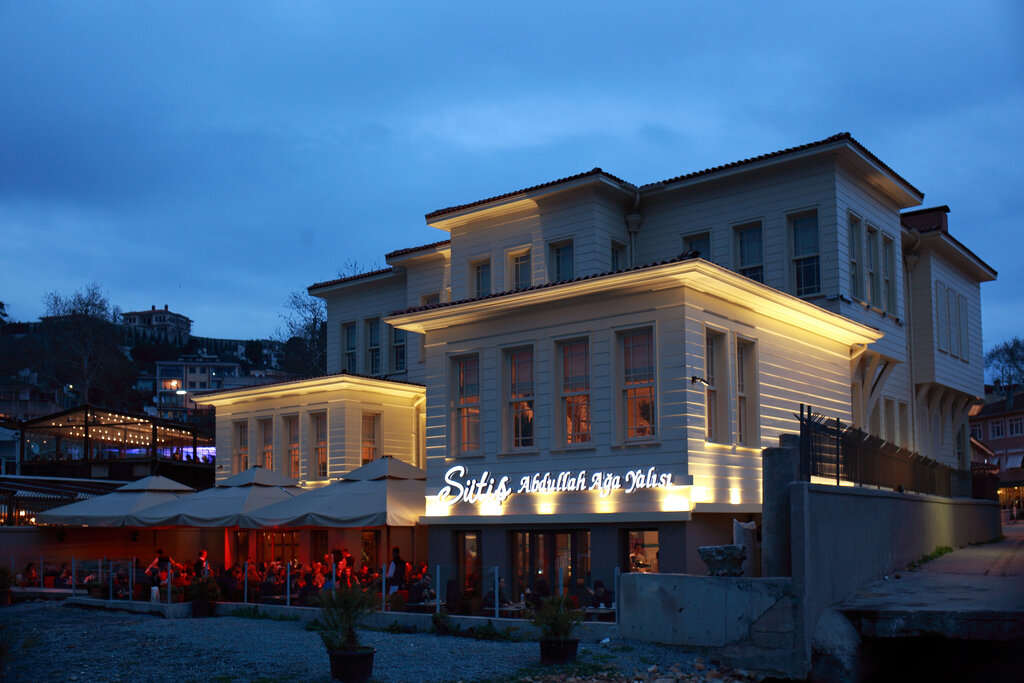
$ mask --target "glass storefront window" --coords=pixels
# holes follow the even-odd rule
[[[468,599],[481,597],[482,556],[480,552],[480,534],[476,532],[459,532],[457,536],[458,566],[458,575],[459,584],[462,588],[462,597]]]
[[[654,530],[635,530],[627,532],[627,546],[629,557],[628,566],[630,572],[653,573],[659,573],[659,553],[658,532]]]
[[[590,582],[590,532],[585,530],[560,532],[513,532],[511,538],[512,550],[511,554],[512,560],[511,574],[513,582],[511,587],[516,597],[526,593],[535,593],[541,596],[559,593],[569,595],[585,594]]]

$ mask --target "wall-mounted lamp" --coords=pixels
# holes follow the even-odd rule
[[[709,382],[705,379],[701,377],[695,375],[690,377],[691,384],[695,384],[700,383],[704,385],[705,387],[710,386]]]

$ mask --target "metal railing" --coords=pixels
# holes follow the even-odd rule
[[[947,497],[951,497],[951,480],[952,468],[855,428],[844,424],[837,418],[828,418],[812,411],[811,407],[801,404],[799,417],[800,425],[801,477],[808,482],[814,477],[832,481],[837,485],[845,484],[881,488]]]

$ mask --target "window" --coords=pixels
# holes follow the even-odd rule
[[[628,267],[627,250],[626,245],[613,241],[611,244],[611,271],[617,271],[622,270]]]
[[[269,470],[273,470],[273,423],[271,419],[263,419],[258,421],[259,430],[261,438],[261,463],[263,467]]]
[[[659,573],[659,557],[660,553],[658,531],[654,530],[627,531],[626,546],[628,554],[628,566],[630,572],[653,573]]]
[[[1001,419],[997,420],[993,420],[989,422],[989,435],[990,439],[1000,439],[1004,438],[1004,421]]]
[[[357,371],[357,350],[356,327],[356,323],[344,323],[342,326],[342,340],[344,351],[342,366],[342,371],[353,373]]]
[[[312,452],[313,470],[318,478],[326,478],[328,474],[327,443],[327,417],[326,413],[316,413],[311,416],[313,429]]]
[[[479,362],[478,356],[474,356],[458,359],[453,362],[456,376],[456,413],[455,418],[458,451],[464,453],[479,450],[480,446],[479,425],[480,409]]]
[[[380,415],[373,413],[363,413],[362,420],[361,463],[364,465],[379,458],[379,433]]]
[[[936,331],[937,347],[939,351],[948,352],[949,348],[949,325],[947,297],[947,290],[944,284],[940,282],[935,282]]]
[[[737,394],[737,417],[738,443],[745,446],[757,447],[759,442],[757,396],[756,345],[754,341],[737,338],[736,346],[736,361],[737,376],[736,380]]]
[[[589,354],[588,341],[580,340],[561,344],[561,361],[562,377],[561,396],[564,420],[564,441],[566,445],[591,442],[591,423],[589,385]]]
[[[491,294],[491,268],[490,259],[478,262],[472,265],[473,281],[473,296],[478,297],[485,296]]]
[[[703,232],[697,234],[684,236],[682,239],[682,252],[685,253],[692,250],[698,252],[700,257],[706,260],[711,260],[711,253],[710,232]]]
[[[903,448],[910,449],[910,411],[909,404],[902,400],[899,404],[899,438],[898,443]]]
[[[737,226],[735,230],[737,254],[737,272],[742,275],[758,282],[763,282],[762,227],[760,221]]]
[[[946,288],[946,302],[949,328],[948,332],[949,342],[949,351],[951,356],[959,357],[961,343],[959,305],[958,296],[955,291],[950,288]]]
[[[436,305],[440,303],[440,299],[439,294],[435,293],[431,293],[433,294],[421,295],[420,300],[421,306],[431,306]]]
[[[869,304],[876,307],[881,307],[879,284],[879,275],[877,262],[878,256],[878,231],[868,226],[867,233],[867,249],[866,258],[867,274],[866,278],[867,294],[867,299]]]
[[[398,373],[406,371],[406,341],[407,335],[405,330],[391,327],[391,364],[392,372]]]
[[[513,449],[534,447],[534,404],[533,349],[517,349],[509,352],[507,356],[509,372],[508,414],[511,420],[511,445]]]
[[[653,342],[653,333],[651,329],[646,329],[621,334],[623,366],[623,401],[625,409],[625,436],[627,440],[650,439],[655,438],[655,380]]]
[[[366,347],[367,351],[366,362],[366,374],[374,376],[381,374],[381,349],[380,320],[377,318],[365,320],[366,332]]]
[[[236,473],[244,471],[249,468],[248,455],[248,422],[237,422],[234,429],[235,435],[235,451]]]
[[[288,416],[284,418],[285,432],[287,440],[288,472],[288,476],[293,479],[300,479],[299,448],[299,424],[297,416]]]
[[[958,308],[959,320],[958,333],[960,337],[960,359],[965,362],[969,362],[970,353],[969,352],[967,299],[963,296],[958,296]]]
[[[862,226],[859,218],[851,214],[848,218],[849,228],[848,238],[849,242],[848,246],[850,262],[850,289],[852,298],[863,299],[864,295],[862,284],[861,268],[863,263]]]
[[[572,240],[551,245],[551,257],[552,261],[551,274],[551,281],[556,282],[574,279],[573,243]]]
[[[796,296],[804,296],[820,293],[820,275],[817,213],[815,211],[788,217],[792,236],[793,262],[793,278]]]
[[[1009,418],[1008,423],[1008,428],[1007,433],[1009,437],[1012,437],[1024,435],[1024,417],[1018,416]]]
[[[979,441],[983,439],[983,425],[980,423],[972,423],[970,426],[970,436],[975,439],[979,440]]]
[[[895,253],[894,242],[887,237],[883,237],[882,270],[882,294],[885,311],[892,315],[897,315],[896,300],[896,290],[894,281],[895,271]]]
[[[705,343],[705,379],[707,383],[706,390],[706,440],[710,442],[726,443],[728,440],[727,387],[728,389],[726,361],[726,337],[724,333],[707,329]]]
[[[896,405],[894,399],[886,397],[884,400],[884,419],[885,423],[884,428],[884,437],[886,441],[894,444],[898,442],[898,438],[896,420]]]
[[[511,288],[515,290],[524,289],[530,287],[532,283],[531,268],[531,258],[529,250],[518,254],[514,254],[510,258]]]

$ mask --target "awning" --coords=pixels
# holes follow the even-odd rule
[[[159,505],[128,515],[125,520],[125,526],[152,527],[177,526],[208,528],[237,527],[242,515],[297,495],[302,491],[293,481],[279,474],[257,466],[227,479],[220,485],[181,499]]]
[[[59,507],[36,515],[36,522],[51,524],[116,527],[124,526],[127,515],[158,505],[177,500],[194,492],[192,488],[158,475],[153,475],[118,488],[109,494]]]

